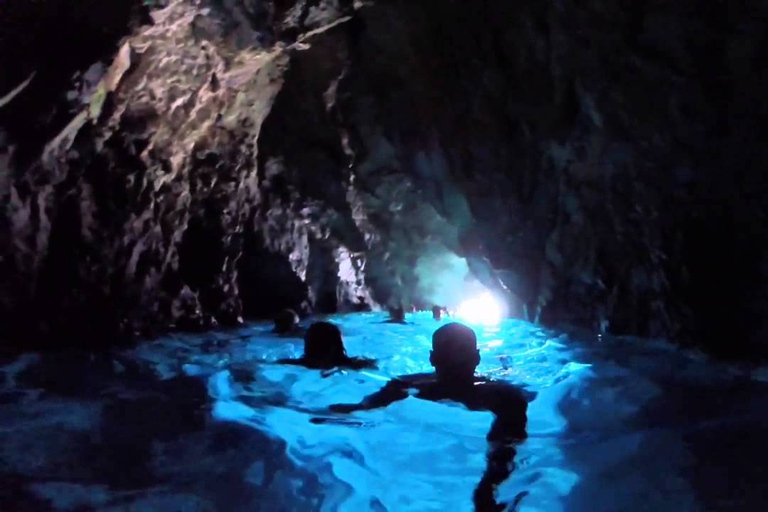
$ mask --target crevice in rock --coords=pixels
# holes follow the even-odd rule
[[[312,241],[309,245],[309,254],[306,280],[309,288],[312,301],[313,310],[318,313],[325,314],[333,313],[339,310],[338,297],[338,290],[340,283],[337,271],[338,265],[334,257],[332,247],[321,241]]]
[[[267,249],[258,233],[245,236],[242,256],[239,261],[238,276],[238,287],[243,306],[243,315],[247,318],[271,318],[283,308],[290,308],[300,312],[307,312],[307,285],[294,271],[288,258],[284,255]]]

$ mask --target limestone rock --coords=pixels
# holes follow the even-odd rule
[[[386,0],[243,1],[175,0],[148,3],[123,0],[109,12],[92,1],[78,3],[66,20],[77,39],[63,40],[50,19],[63,2],[1,7],[2,24],[52,27],[46,48],[19,29],[4,34],[0,51],[11,73],[0,79],[0,98],[13,98],[0,107],[0,190],[3,200],[0,319],[15,341],[50,340],[71,333],[101,343],[108,337],[167,328],[185,318],[196,326],[237,323],[241,317],[268,317],[285,306],[304,312],[350,310],[400,303],[427,306],[457,301],[469,281],[505,296],[516,314],[610,332],[692,339],[718,349],[761,350],[768,300],[765,218],[766,71],[757,65],[765,55],[766,10],[757,2],[728,6],[685,1],[670,6],[633,2],[510,2],[483,0],[475,3]],[[27,58],[7,57],[9,45],[35,50]],[[739,344],[722,343],[736,328]]]

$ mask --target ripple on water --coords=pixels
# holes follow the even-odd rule
[[[19,500],[55,502],[62,511],[78,506],[109,510],[131,505],[131,510],[276,510],[368,511],[470,511],[472,492],[485,466],[486,434],[493,417],[487,412],[471,412],[456,404],[407,399],[383,409],[342,416],[321,412],[332,403],[358,401],[397,375],[429,371],[430,334],[440,325],[427,314],[408,315],[409,325],[384,324],[382,313],[329,317],[342,328],[349,355],[377,358],[379,369],[322,375],[318,372],[273,362],[302,354],[302,339],[274,336],[268,324],[250,324],[234,331],[167,336],[102,359],[45,357],[30,353],[0,367],[1,476],[14,487],[0,497],[0,507]],[[766,442],[768,395],[764,369],[714,363],[705,357],[676,350],[663,343],[638,340],[582,339],[509,319],[496,328],[477,328],[482,374],[523,386],[537,394],[528,411],[528,440],[519,447],[512,476],[499,490],[499,498],[508,502],[521,495],[520,511],[765,510]]]
[[[203,360],[196,358],[192,371],[198,374],[209,372],[209,392],[217,401],[214,411],[215,418],[248,424],[287,444],[287,453],[294,463],[319,475],[327,493],[326,510],[370,510],[373,502],[387,510],[471,510],[471,495],[485,468],[486,436],[493,418],[490,413],[468,411],[456,404],[428,402],[411,398],[381,410],[362,412],[318,424],[307,410],[318,410],[334,403],[356,402],[380,388],[390,377],[430,371],[429,358],[432,332],[440,325],[427,314],[409,315],[408,325],[384,324],[381,313],[330,317],[341,327],[349,355],[377,358],[380,369],[361,372],[339,372],[323,379],[318,372],[270,363],[281,357],[295,357],[301,353],[302,341],[273,336],[264,325],[250,327],[252,336],[226,355],[229,365],[249,360],[254,364],[258,386],[285,397],[282,405],[269,405],[267,395],[261,405],[246,406],[243,393],[230,374],[213,360],[206,371]],[[477,372],[522,385],[540,394],[531,407],[529,431],[539,437],[529,443],[533,451],[520,450],[522,463],[511,482],[500,491],[500,497],[510,499],[526,490],[525,502],[552,510],[579,478],[565,467],[556,440],[567,424],[557,410],[558,399],[569,390],[568,377],[585,371],[589,365],[571,359],[566,337],[520,321],[506,321],[500,327],[476,329],[482,360]]]

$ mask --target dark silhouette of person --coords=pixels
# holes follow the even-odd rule
[[[299,326],[299,316],[293,309],[283,309],[275,316],[273,332],[284,335],[289,334],[299,334],[302,332]]]
[[[376,364],[375,360],[357,357],[349,357],[345,349],[341,332],[337,326],[329,322],[322,321],[313,323],[307,330],[304,337],[304,354],[298,359],[280,359],[276,363],[297,365],[313,369],[328,370],[336,368],[359,369],[376,369]]]
[[[442,319],[443,309],[442,307],[438,306],[433,306],[432,309],[432,313],[433,319],[438,321]]]
[[[511,475],[517,445],[526,439],[527,411],[528,402],[532,399],[531,394],[507,382],[495,381],[474,374],[480,360],[475,332],[467,326],[457,323],[449,323],[433,332],[430,362],[435,369],[434,373],[402,376],[391,380],[379,391],[365,398],[359,404],[337,404],[330,407],[330,411],[347,413],[355,411],[385,407],[392,403],[410,396],[413,390],[416,398],[433,401],[448,400],[462,404],[469,410],[493,412],[495,418],[487,437],[489,444],[486,469],[473,495],[476,511],[503,511],[507,505],[497,503],[495,497],[496,487]],[[523,497],[522,493],[515,500],[515,504]]]
[[[403,307],[397,306],[398,307],[393,307],[389,309],[390,318],[384,321],[383,323],[391,323],[406,324],[405,315],[405,311]]]

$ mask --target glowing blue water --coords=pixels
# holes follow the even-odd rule
[[[381,313],[330,317],[341,327],[349,355],[377,358],[379,371],[339,372],[323,378],[318,371],[274,364],[276,359],[301,355],[301,339],[280,338],[270,333],[268,325],[252,325],[236,334],[244,339],[205,352],[195,348],[191,337],[177,336],[142,345],[134,356],[152,361],[171,375],[179,371],[207,377],[214,421],[244,423],[283,443],[292,463],[317,475],[322,491],[318,511],[471,511],[471,495],[485,467],[486,434],[492,419],[490,413],[470,412],[455,404],[430,402],[409,398],[384,409],[343,416],[315,413],[329,404],[355,402],[378,389],[392,376],[429,371],[430,335],[439,324],[428,314],[409,315],[409,325],[383,324]],[[700,432],[730,424],[738,431],[754,406],[755,397],[729,401],[728,408],[709,407],[713,386],[726,390],[734,381],[750,380],[749,370],[717,365],[700,356],[679,352],[661,343],[577,339],[518,321],[507,321],[498,328],[477,328],[482,361],[479,373],[523,385],[539,394],[529,407],[529,439],[519,448],[515,470],[498,494],[503,502],[527,490],[518,511],[704,510],[701,478],[690,474],[702,452],[695,443]],[[263,482],[265,468],[259,463],[244,478]],[[298,488],[302,484],[276,474],[286,489]],[[232,377],[235,370],[253,376],[253,384]],[[320,424],[309,421],[319,415],[335,420]],[[280,509],[294,510],[285,502]]]
[[[166,336],[127,350],[94,353],[75,351],[0,355],[0,510],[190,511],[263,512],[354,511],[470,511],[472,492],[483,470],[490,413],[465,411],[460,405],[407,399],[385,409],[344,416],[323,412],[328,403],[357,401],[400,374],[428,371],[429,336],[438,325],[429,315],[409,315],[410,325],[382,324],[383,314],[332,317],[343,329],[349,354],[378,358],[379,371],[339,372],[323,377],[319,372],[274,364],[275,359],[300,356],[302,340],[274,336],[267,325],[248,325],[236,331]],[[701,355],[646,340],[615,340],[546,331],[523,322],[507,321],[498,329],[478,329],[482,361],[479,372],[526,387],[538,394],[529,407],[529,437],[517,453],[515,471],[499,492],[503,501],[525,493],[519,511],[768,511],[768,367],[716,363]]]

